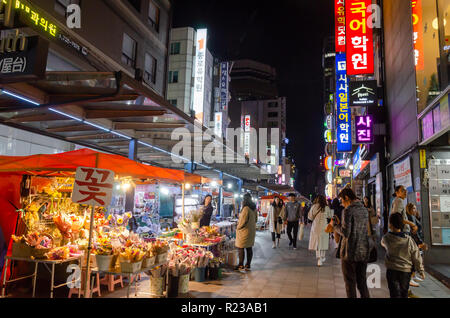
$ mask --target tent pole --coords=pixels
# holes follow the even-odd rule
[[[87,251],[86,264],[85,282],[84,293],[84,297],[88,299],[88,286],[90,285],[89,281],[90,275],[89,277],[90,263],[90,257],[92,246],[91,248],[92,243],[93,225],[95,221],[94,218],[94,206],[92,206],[91,209],[90,225],[89,234],[88,247]]]

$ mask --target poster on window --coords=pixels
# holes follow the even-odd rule
[[[395,185],[397,186],[402,185],[406,188],[408,192],[413,192],[412,176],[411,171],[410,162],[410,158],[408,157],[402,161],[398,163],[394,164],[394,173]]]

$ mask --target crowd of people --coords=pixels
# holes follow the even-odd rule
[[[323,266],[326,260],[326,256],[332,241],[336,247],[335,256],[341,260],[341,266],[346,288],[347,297],[356,299],[358,290],[361,298],[370,298],[366,275],[368,263],[376,262],[380,244],[385,250],[386,277],[391,298],[400,298],[411,297],[410,286],[419,286],[419,282],[425,279],[422,252],[428,248],[424,242],[420,216],[414,204],[403,205],[407,192],[403,186],[397,186],[390,209],[389,224],[389,231],[380,237],[380,216],[373,208],[369,197],[358,198],[350,187],[344,188],[332,201],[319,194],[309,206],[296,201],[296,194],[290,194],[286,203],[279,196],[275,196],[267,216],[267,224],[272,240],[272,249],[280,248],[281,233],[287,232],[289,249],[296,250],[300,228],[300,237],[305,226],[311,222],[308,249],[316,254],[317,266]],[[250,270],[255,240],[258,215],[250,194],[245,194],[237,227],[236,246],[239,251],[239,263],[235,270]]]

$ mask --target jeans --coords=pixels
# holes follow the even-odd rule
[[[408,293],[411,276],[412,272],[403,272],[395,270],[387,269],[386,276],[391,299],[392,298],[408,298]]]
[[[248,266],[250,267],[253,254],[253,252],[252,247],[248,247],[250,248],[245,248],[247,256],[247,261],[246,266]],[[243,266],[244,264],[244,248],[238,248],[239,254],[239,266]]]
[[[287,225],[287,233],[288,237],[294,248],[296,248],[298,231],[299,229],[299,222],[297,221],[289,222],[288,220]],[[292,235],[292,229],[293,231],[293,238]]]
[[[347,298],[357,298],[356,287],[357,287],[359,291],[362,298],[370,298],[369,291],[368,291],[366,275],[367,267],[367,262],[354,262],[342,260],[341,262],[342,266],[342,270],[346,287]]]
[[[272,241],[275,242],[275,238],[281,239],[280,238],[281,236],[282,235],[274,232],[271,233],[272,237]]]

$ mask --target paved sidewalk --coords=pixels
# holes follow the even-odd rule
[[[314,253],[307,250],[309,228],[305,233],[305,239],[299,245],[297,250],[288,250],[288,241],[286,235],[282,235],[281,247],[273,250],[269,232],[257,232],[257,237],[254,249],[254,258],[251,272],[235,272],[227,269],[220,281],[213,281],[201,283],[191,281],[189,297],[194,298],[299,298],[342,298],[346,297],[345,287],[340,265],[340,260],[335,258],[333,247],[327,254],[327,259],[322,267],[317,267]],[[428,274],[426,279],[419,288],[412,288],[413,293],[422,298],[450,298],[450,290],[434,278]],[[379,260],[378,264],[381,271],[381,277],[380,288],[371,288],[370,293],[372,298],[385,298],[389,297],[383,260]],[[148,297],[149,285],[148,279],[144,274],[139,287],[139,297]],[[112,293],[102,292],[102,297],[126,297],[126,288]]]

